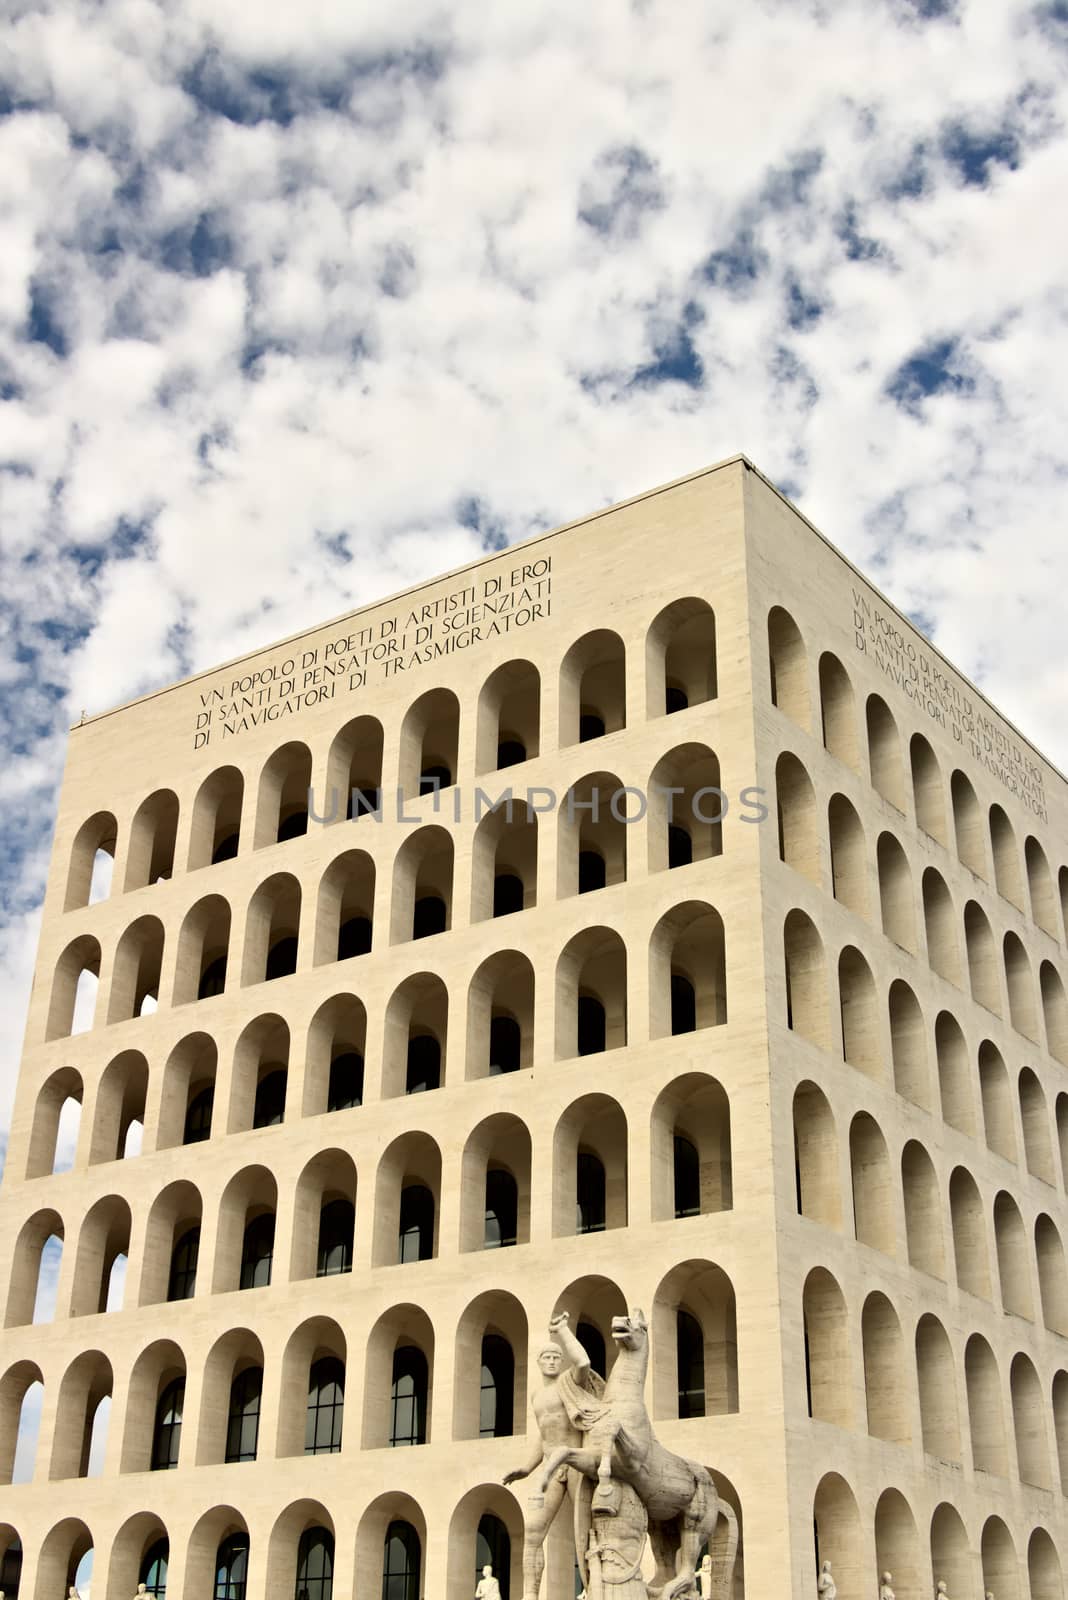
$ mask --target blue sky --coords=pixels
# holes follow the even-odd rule
[[[487,8],[481,1],[243,6],[232,0],[100,0],[94,5],[13,1],[0,58],[0,708],[6,758],[0,770],[0,1128],[14,1079],[57,781],[72,720],[477,555],[740,450],[752,456],[1061,765],[1068,761],[1062,640],[1068,295],[1060,219],[1068,186],[1068,7],[1063,0],[824,0],[683,6],[652,0]]]

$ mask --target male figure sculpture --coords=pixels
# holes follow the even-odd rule
[[[949,1600],[947,1586],[945,1580],[939,1580],[937,1586],[935,1600]]]
[[[713,1590],[713,1578],[710,1554],[706,1553],[703,1558],[697,1572],[697,1581],[698,1593],[702,1600],[712,1600]]]
[[[837,1587],[832,1574],[832,1568],[830,1560],[824,1560],[818,1581],[817,1590],[818,1595],[824,1600],[837,1600]]]
[[[882,1576],[882,1583],[880,1589],[880,1600],[896,1600],[894,1592],[891,1586],[892,1573],[888,1572],[884,1572]]]
[[[508,1472],[503,1479],[505,1485],[530,1475],[559,1447],[580,1447],[583,1435],[572,1422],[563,1396],[580,1388],[595,1394],[603,1387],[603,1379],[591,1372],[588,1355],[569,1327],[568,1313],[561,1313],[550,1319],[549,1332],[554,1342],[543,1347],[537,1358],[543,1385],[530,1396],[539,1437],[527,1461],[519,1468]],[[528,1502],[523,1562],[524,1574],[524,1600],[538,1600],[545,1559],[544,1542],[565,1498],[570,1500],[573,1518],[577,1506],[581,1476],[573,1467],[561,1466],[554,1473],[543,1494],[532,1495]]]
[[[482,1576],[476,1587],[475,1600],[501,1600],[499,1583],[490,1565],[484,1565],[482,1569]]]

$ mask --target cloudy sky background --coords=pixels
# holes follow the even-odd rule
[[[0,1129],[7,1122],[66,730],[73,720],[512,541],[744,449],[1058,763],[1066,764],[1064,625],[1068,322],[1063,218],[1068,182],[1068,4],[1063,0],[747,0],[747,4],[537,0],[522,6],[212,0],[8,1],[0,58],[0,708],[5,758],[0,766]]]

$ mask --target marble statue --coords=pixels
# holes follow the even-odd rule
[[[945,1580],[939,1580],[937,1586],[935,1600],[949,1600],[947,1586]]]
[[[591,1393],[604,1381],[591,1372],[588,1355],[569,1330],[567,1313],[560,1313],[549,1321],[550,1342],[538,1353],[537,1363],[542,1375],[542,1387],[530,1397],[538,1436],[525,1465],[504,1475],[504,1485],[528,1476],[561,1448],[581,1445],[582,1434],[571,1419],[564,1393]],[[527,1505],[523,1563],[524,1600],[537,1600],[545,1563],[544,1543],[565,1499],[570,1500],[573,1517],[577,1516],[580,1476],[575,1470],[559,1463],[545,1477],[539,1493],[531,1496]],[[584,1548],[580,1555],[580,1567],[585,1555]]]
[[[483,1565],[481,1578],[477,1585],[475,1593],[475,1600],[501,1600],[501,1594],[498,1580],[493,1574],[493,1568],[489,1565]]]
[[[136,1595],[135,1595],[134,1600],[143,1600],[146,1595],[146,1585],[144,1582],[140,1582],[137,1587]]]
[[[891,1586],[892,1573],[888,1572],[884,1572],[882,1576],[882,1582],[880,1587],[879,1600],[896,1600],[894,1592]]]
[[[713,1580],[711,1556],[706,1552],[697,1571],[697,1590],[701,1600],[712,1600],[713,1592]]]
[[[545,1496],[564,1469],[581,1475],[576,1524],[576,1554],[591,1600],[622,1600],[625,1582],[635,1595],[654,1595],[659,1600],[697,1600],[696,1567],[699,1552],[714,1538],[721,1517],[727,1526],[722,1577],[724,1597],[731,1594],[739,1528],[733,1509],[720,1499],[708,1469],[669,1451],[655,1438],[643,1396],[649,1357],[648,1326],[640,1308],[612,1319],[611,1335],[618,1353],[608,1380],[595,1376],[580,1384],[575,1376],[589,1360],[563,1318],[554,1318],[551,1330],[572,1367],[558,1379],[557,1390],[580,1441],[562,1441],[545,1452],[539,1484],[540,1494]],[[656,1571],[647,1588],[637,1573],[647,1525]],[[596,1568],[586,1562],[591,1542],[597,1556]],[[538,1600],[534,1588],[523,1599]]]
[[[837,1600],[837,1586],[833,1577],[831,1560],[827,1559],[823,1561],[817,1585],[817,1594],[825,1600]]]

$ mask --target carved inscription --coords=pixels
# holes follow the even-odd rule
[[[551,557],[543,557],[396,612],[363,627],[354,628],[309,649],[278,655],[247,671],[231,669],[224,678],[200,690],[193,734],[193,749],[224,743],[265,723],[276,722],[327,701],[346,696],[467,649],[483,641],[511,633],[551,614]]]
[[[900,619],[884,610],[879,600],[854,585],[852,591],[852,624],[855,648],[869,659],[919,709],[951,735],[971,759],[988,770],[1034,815],[1048,822],[1043,770],[1039,761],[1003,723],[932,652],[925,641],[900,624]]]

